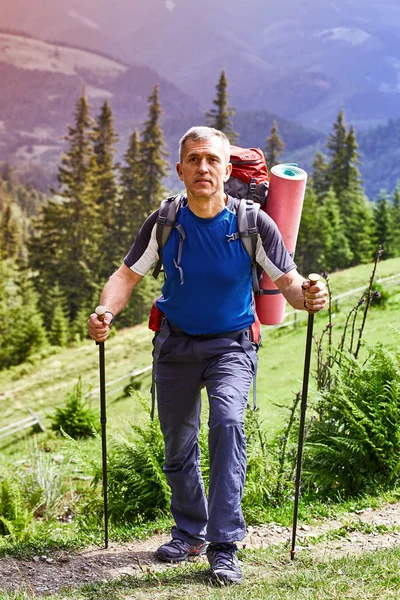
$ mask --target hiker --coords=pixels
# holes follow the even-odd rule
[[[241,503],[246,467],[246,451],[244,429],[244,413],[252,380],[257,366],[257,344],[250,339],[250,328],[254,321],[254,303],[251,260],[243,247],[238,231],[236,211],[239,201],[225,194],[224,185],[231,172],[229,139],[220,131],[207,127],[192,127],[181,139],[177,174],[187,189],[176,217],[176,224],[162,250],[162,260],[166,278],[156,306],[163,314],[160,331],[155,334],[153,355],[159,419],[165,442],[165,473],[172,492],[171,509],[175,521],[171,541],[158,548],[155,555],[163,561],[180,562],[189,557],[207,553],[213,582],[240,583],[242,578],[235,542],[242,540],[246,532]],[[88,321],[89,335],[99,343],[107,339],[114,316],[123,310],[133,290],[160,256],[156,235],[158,210],[146,219],[122,264],[105,285],[100,301],[109,311],[102,323],[93,312]],[[311,286],[298,272],[275,224],[264,211],[258,211],[257,222],[258,232],[257,261],[294,308],[317,312],[324,307],[327,293],[323,282]],[[206,389],[209,400],[209,434],[210,468],[208,502],[205,496],[200,469],[199,447],[197,441],[199,435],[202,386]]]

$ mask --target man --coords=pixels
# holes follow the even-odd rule
[[[162,251],[162,259],[166,276],[162,296],[156,303],[165,315],[162,329],[154,338],[155,377],[159,417],[165,443],[165,473],[172,491],[171,508],[175,521],[171,541],[157,549],[156,556],[163,561],[180,562],[188,557],[206,553],[210,564],[212,581],[239,583],[242,578],[235,542],[245,537],[245,525],[241,509],[241,499],[245,480],[246,452],[243,424],[248,395],[256,364],[256,345],[250,341],[249,329],[254,321],[251,261],[239,239],[232,240],[232,234],[238,231],[236,214],[238,201],[225,195],[224,184],[231,172],[229,139],[221,132],[209,127],[193,127],[180,139],[180,159],[176,167],[179,178],[184,182],[187,194],[177,214],[177,223]],[[276,226],[266,213],[259,211],[257,226],[259,231],[256,255],[257,260],[293,307],[315,312],[323,308],[327,292],[323,283],[311,285],[299,275]],[[110,312],[102,323],[92,313],[88,322],[90,337],[101,342],[107,338],[112,317],[123,309],[135,287],[158,258],[158,248],[155,235],[157,211],[146,220],[124,262],[105,285],[100,301]],[[209,430],[210,472],[208,502],[205,496],[200,470],[198,439],[200,421],[201,387],[206,388],[209,400]]]

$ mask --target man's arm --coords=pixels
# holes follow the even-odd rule
[[[292,307],[299,310],[307,310],[311,312],[317,312],[325,306],[327,293],[325,282],[322,279],[313,285],[305,278],[300,275],[294,268],[273,282],[278,288]]]
[[[115,316],[122,311],[128,302],[132,292],[143,277],[130,269],[123,263],[119,268],[110,278],[104,286],[100,299],[100,304],[102,305]],[[98,342],[103,342],[109,336],[110,327],[112,316],[107,312],[103,321],[100,321],[95,313],[91,314],[88,320],[88,331],[91,338]]]

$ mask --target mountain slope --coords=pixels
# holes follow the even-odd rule
[[[0,161],[35,164],[43,165],[49,175],[55,173],[55,166],[59,161],[62,145],[62,139],[72,118],[73,107],[84,88],[92,109],[92,115],[98,114],[101,103],[108,98],[115,117],[115,126],[120,136],[119,155],[126,150],[128,138],[136,126],[140,128],[147,115],[147,99],[155,83],[160,85],[160,99],[164,113],[163,118],[163,127],[172,167],[178,158],[177,153],[178,140],[190,126],[204,123],[204,113],[190,96],[182,92],[151,69],[142,65],[129,66],[118,60],[91,52],[18,35],[0,33],[0,77],[3,87],[0,97]],[[265,111],[238,111],[234,124],[240,134],[240,144],[264,147],[266,138],[269,134],[273,120],[277,120],[285,139],[287,151],[322,139],[319,131],[309,131],[299,125]],[[169,186],[175,187],[180,185],[172,170]]]
[[[0,79],[2,83],[2,92],[0,96],[0,160],[54,163],[59,157],[62,142],[61,138],[66,132],[67,124],[71,122],[74,105],[84,89],[92,108],[92,114],[97,114],[105,98],[109,99],[115,115],[116,128],[121,138],[121,145],[126,146],[127,140],[134,128],[141,125],[147,114],[147,99],[156,83],[160,86],[160,97],[166,116],[177,117],[183,113],[196,112],[198,108],[196,102],[150,68],[139,65],[128,66],[119,61],[90,52],[16,35],[0,33]]]

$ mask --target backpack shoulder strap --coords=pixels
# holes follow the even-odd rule
[[[259,287],[256,264],[256,251],[258,232],[257,221],[257,217],[260,205],[249,199],[241,199],[239,205],[237,214],[238,222],[238,230],[242,243],[252,262],[252,268],[253,290],[256,294],[259,290]]]
[[[156,238],[158,246],[158,252],[159,258],[155,266],[152,277],[157,278],[162,268],[162,250],[167,242],[172,230],[176,223],[177,214],[183,200],[183,196],[179,194],[177,195],[168,197],[161,202],[156,223]]]

